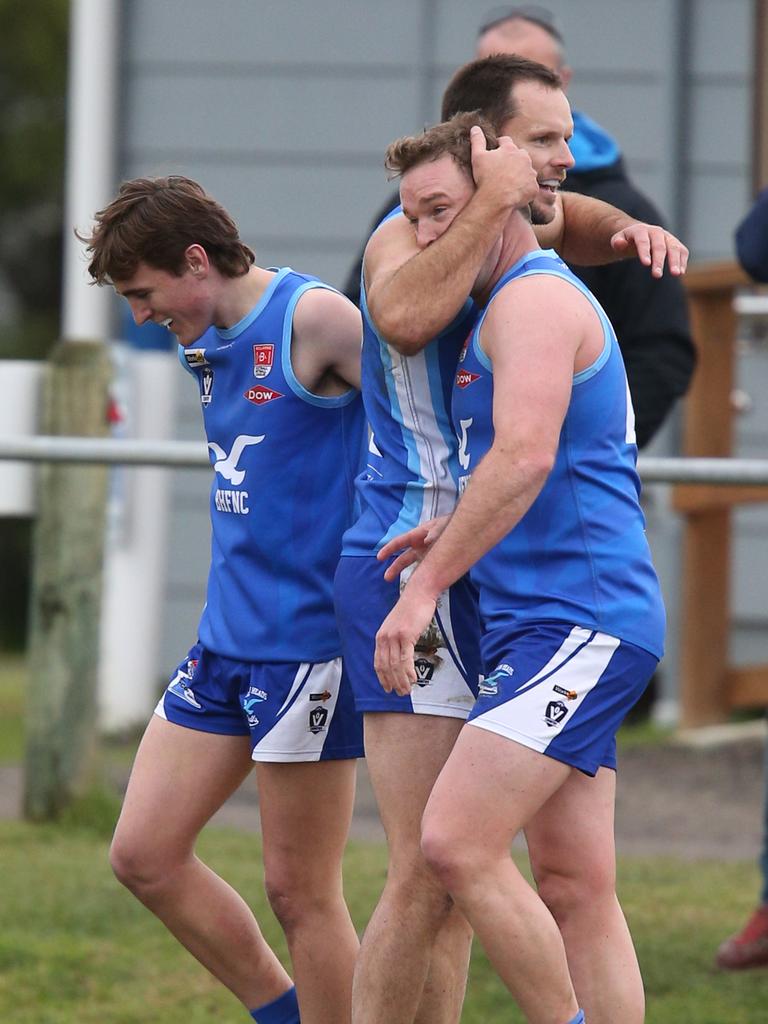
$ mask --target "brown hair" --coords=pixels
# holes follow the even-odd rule
[[[497,137],[491,125],[476,112],[460,113],[448,120],[425,130],[419,136],[405,136],[392,143],[386,151],[385,166],[393,175],[402,175],[412,168],[423,163],[436,160],[447,153],[472,178],[470,131],[475,124],[483,129],[489,149],[498,149]]]
[[[96,213],[94,229],[90,237],[75,233],[87,246],[91,259],[88,269],[91,276],[98,285],[132,278],[140,262],[176,275],[183,273],[186,249],[196,243],[205,249],[213,265],[225,277],[243,276],[255,261],[254,252],[241,241],[234,221],[224,208],[207,194],[197,182],[182,176],[152,178],[138,178],[122,183],[116,198],[104,209]]]
[[[493,126],[496,131],[500,131],[505,122],[516,115],[516,105],[514,97],[514,86],[520,82],[535,81],[551,89],[562,88],[562,81],[557,73],[537,62],[513,55],[500,54],[467,63],[454,74],[443,96],[441,116],[445,122],[460,111],[479,111]]]

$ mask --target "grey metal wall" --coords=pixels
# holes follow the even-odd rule
[[[391,190],[382,168],[382,151],[393,138],[437,119],[440,95],[455,67],[471,57],[476,28],[491,5],[460,0],[284,0],[125,0],[123,7],[123,113],[120,126],[120,176],[181,172],[198,179],[232,211],[263,265],[291,265],[341,284],[376,209]],[[549,0],[566,36],[574,76],[570,100],[612,132],[621,144],[633,176],[690,245],[695,259],[726,258],[732,255],[732,228],[749,203],[752,2],[739,0]],[[201,474],[175,474],[175,520],[164,658],[169,666],[193,635],[202,597],[208,552],[207,481]],[[658,495],[651,503],[650,529],[671,606],[675,605],[677,530]],[[192,385],[179,374],[179,437],[201,437],[198,400]],[[661,454],[675,447],[674,423],[653,448]]]

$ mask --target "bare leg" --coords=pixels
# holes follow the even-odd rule
[[[641,976],[631,937],[615,892],[614,809],[616,778],[613,770],[602,768],[594,779],[575,771],[560,789],[551,797],[525,829],[533,872],[540,895],[556,920],[565,945],[569,968],[579,1002],[584,1009],[589,1024],[641,1024],[644,1019],[644,994]]]
[[[272,1001],[292,987],[291,979],[263,938],[253,914],[242,898],[194,855],[194,844],[202,827],[246,777],[251,767],[249,738],[214,735],[187,729],[153,716],[140,745],[111,848],[111,862],[117,878],[164,923],[178,940],[250,1010]]]
[[[284,764],[258,763],[256,770],[260,797],[266,889],[273,909],[287,937],[292,962],[302,1024],[350,1024],[352,981],[359,942],[344,899],[342,888],[342,859],[353,808],[356,760],[335,760],[321,762]]]
[[[428,973],[419,1007],[413,1024],[459,1024],[466,988],[473,934],[472,929],[461,911],[454,905],[435,938]]]
[[[494,967],[518,1003],[529,1024],[564,1024],[576,1015],[578,1008],[560,932],[552,915],[515,866],[509,851],[513,837],[567,779],[573,769],[512,741],[470,725],[462,733],[432,793],[424,818],[423,848],[428,861],[473,926]]]
[[[430,971],[436,980],[427,993],[431,1024],[458,1020],[459,1010],[451,1001],[463,997],[463,986],[450,985],[445,982],[452,967],[439,959],[462,950],[461,962],[452,968],[461,972],[466,968],[467,925],[452,909],[452,902],[427,866],[420,852],[420,821],[430,790],[463,724],[459,719],[391,713],[372,713],[365,716],[366,759],[388,841],[390,860],[385,888],[364,934],[356,970],[353,992],[353,1021],[357,1024],[411,1024],[416,1018]],[[436,936],[442,932],[437,949]]]

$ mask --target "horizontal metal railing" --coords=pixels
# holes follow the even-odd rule
[[[47,436],[0,437],[0,461],[61,462],[167,467],[211,468],[206,447],[199,442]],[[637,469],[645,482],[656,482],[717,485],[768,485],[768,459],[652,457],[640,456]]]

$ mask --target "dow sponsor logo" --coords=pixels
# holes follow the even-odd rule
[[[457,372],[455,382],[457,387],[464,389],[480,377],[480,375],[460,368]]]
[[[260,386],[258,385],[247,389],[243,397],[254,404],[260,406],[279,398],[284,397],[282,393],[266,386]]]

